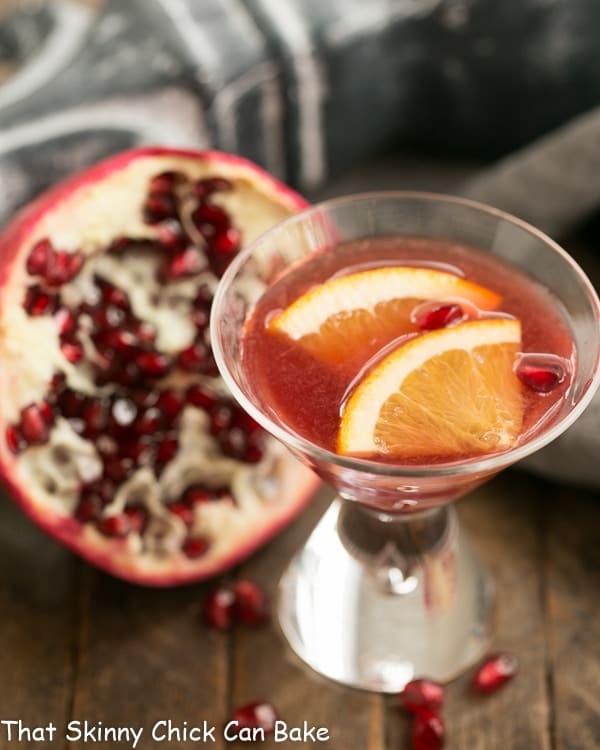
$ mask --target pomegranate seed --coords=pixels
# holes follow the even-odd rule
[[[151,407],[141,414],[135,422],[134,426],[137,434],[142,435],[153,435],[160,427],[163,420],[161,411],[155,407]]]
[[[220,255],[229,256],[235,253],[240,249],[241,237],[240,232],[232,227],[216,235],[213,241],[213,250]]]
[[[96,282],[102,291],[102,299],[105,305],[110,305],[126,311],[130,310],[129,300],[126,293],[119,288],[97,277]]]
[[[187,539],[182,546],[182,551],[188,558],[193,559],[200,557],[206,553],[209,547],[209,544],[207,540],[201,537]]]
[[[184,404],[184,399],[181,393],[173,390],[165,390],[160,393],[156,404],[158,409],[160,410],[172,419],[176,418],[180,413]]]
[[[143,376],[154,378],[160,378],[166,375],[169,371],[172,365],[170,358],[157,352],[142,352],[136,356],[135,362],[140,371]]]
[[[109,382],[113,381],[123,386],[129,387],[137,383],[140,378],[140,373],[139,368],[135,362],[131,361],[127,361],[123,363],[115,362],[111,368],[104,376],[108,380],[105,382]]]
[[[246,453],[248,446],[248,442],[246,434],[239,427],[232,427],[230,430],[222,431],[218,436],[220,446],[223,453],[228,456],[236,458],[242,458]]]
[[[23,438],[20,432],[16,426],[11,425],[6,428],[5,437],[8,447],[11,452],[15,454],[19,453],[24,446]]]
[[[177,359],[179,366],[183,369],[189,372],[199,371],[205,363],[207,358],[207,348],[202,342],[196,341],[195,343],[180,352]]]
[[[74,516],[80,523],[87,523],[97,519],[102,508],[102,504],[97,496],[92,495],[82,498],[79,502],[74,512]]]
[[[84,354],[82,345],[75,341],[66,340],[61,343],[60,348],[61,352],[70,363],[75,364],[81,360]]]
[[[160,242],[168,251],[175,251],[181,249],[186,241],[186,236],[181,225],[177,219],[167,219],[154,226]]]
[[[249,435],[257,433],[263,434],[262,426],[248,414],[239,408],[234,417],[234,424]]]
[[[207,261],[205,256],[196,246],[189,246],[173,255],[162,270],[161,277],[167,280],[175,280],[199,273],[207,267]]]
[[[60,334],[68,334],[73,332],[76,326],[76,320],[73,314],[66,308],[59,308],[54,315],[54,321],[55,321]]]
[[[422,330],[433,330],[445,327],[454,322],[458,322],[464,318],[464,312],[461,306],[457,304],[447,304],[431,308],[420,316],[417,321],[417,326]]]
[[[250,440],[248,446],[242,459],[246,463],[257,463],[261,461],[264,455],[264,450],[256,441]]]
[[[155,406],[157,406],[160,394],[158,391],[152,390],[137,389],[130,391],[129,396],[138,408],[142,410]]]
[[[177,182],[181,180],[182,176],[181,174],[174,171],[165,171],[154,176],[151,180],[149,186],[149,191],[153,193],[156,192],[171,192],[175,187]]]
[[[213,435],[216,435],[222,431],[227,429],[232,425],[234,411],[228,404],[218,403],[213,408],[210,415],[210,430]]]
[[[442,718],[434,712],[427,709],[421,709],[415,716],[412,732],[412,742],[414,750],[442,750],[444,743],[444,724]]]
[[[143,212],[144,220],[150,224],[154,224],[170,218],[175,218],[177,214],[177,208],[174,196],[169,193],[163,192],[156,192],[150,194],[146,200]]]
[[[67,418],[74,418],[82,416],[86,402],[85,397],[78,393],[69,389],[65,389],[59,396],[58,401],[61,413]]]
[[[206,491],[200,488],[188,488],[184,495],[184,502],[189,505],[193,506],[201,504],[212,501],[214,498]]]
[[[565,380],[565,370],[561,365],[553,363],[543,366],[538,366],[521,362],[518,366],[516,372],[521,382],[529,388],[539,393],[549,393]]]
[[[194,307],[210,310],[212,303],[213,297],[213,293],[208,285],[204,284],[199,287],[194,302]]]
[[[488,658],[480,665],[475,674],[473,680],[474,687],[480,692],[485,693],[491,693],[496,691],[512,678],[516,673],[518,669],[518,660],[514,656],[507,654],[497,654]]]
[[[53,396],[57,396],[59,392],[63,389],[66,382],[66,376],[62,373],[55,373],[52,378],[49,385],[49,393],[53,395]]]
[[[96,435],[104,430],[107,423],[108,411],[108,407],[105,402],[97,400],[89,402],[85,405],[82,414],[82,418],[85,424],[85,435],[91,437]]]
[[[434,712],[439,711],[442,707],[444,700],[444,688],[439,683],[425,679],[414,679],[406,685],[400,696],[401,704],[408,712],[416,713],[423,709],[427,709]]]
[[[107,478],[118,484],[124,481],[133,471],[133,460],[127,457],[111,456],[106,456],[104,463],[104,473]]]
[[[208,410],[215,406],[218,399],[217,394],[212,390],[206,387],[198,385],[194,385],[189,387],[186,393],[186,400],[189,404]]]
[[[104,517],[98,520],[96,525],[98,530],[104,535],[110,537],[124,537],[128,535],[131,530],[131,526],[129,518],[125,513],[122,513],[117,515]]]
[[[48,266],[50,256],[52,255],[54,251],[52,245],[48,239],[44,239],[38,242],[31,250],[26,262],[26,268],[28,273],[32,275],[44,275]]]
[[[211,203],[205,203],[199,205],[192,214],[192,219],[196,225],[208,224],[221,227],[226,227],[229,223],[229,217],[223,208]]]
[[[119,397],[112,403],[111,412],[112,418],[118,427],[128,427],[133,423],[137,415],[137,408],[133,402],[127,398]]]
[[[39,286],[35,285],[27,288],[24,303],[24,308],[27,313],[32,316],[39,316],[53,313],[57,309],[58,303],[58,298],[54,295],[47,294],[41,290]]]
[[[49,257],[47,267],[43,275],[44,280],[48,286],[54,287],[58,287],[71,280],[78,274],[83,265],[83,256],[79,253],[72,253],[64,251],[54,251]]]
[[[47,442],[49,435],[49,426],[44,417],[43,411],[35,404],[32,404],[22,409],[20,423],[19,427],[22,435],[27,444],[32,445],[39,445]]]
[[[153,345],[156,339],[156,328],[151,324],[144,321],[134,321],[131,326],[131,332],[140,343],[148,345]]]
[[[234,605],[236,618],[241,622],[247,625],[260,625],[265,623],[269,618],[269,607],[267,598],[264,592],[255,584],[247,580],[239,580],[234,585],[235,603]]]
[[[159,465],[163,465],[172,460],[176,453],[178,448],[178,442],[176,438],[166,438],[157,444],[157,448],[156,459]]]
[[[54,412],[50,404],[46,401],[42,401],[39,406],[40,413],[46,424],[51,425],[54,423]]]
[[[86,485],[83,491],[84,496],[92,496],[98,498],[102,505],[106,505],[113,500],[116,491],[114,483],[106,478],[103,478]]]
[[[191,526],[193,522],[194,518],[193,510],[185,503],[181,501],[177,501],[170,503],[166,506],[168,511],[178,517],[187,526]]]
[[[229,630],[232,624],[232,620],[235,598],[233,591],[230,588],[222,587],[215,590],[209,594],[204,604],[203,611],[204,618],[208,625],[220,631],[224,631]]]
[[[195,327],[199,332],[203,332],[207,328],[209,321],[209,312],[204,309],[197,309],[192,311],[191,316],[191,320]]]
[[[109,329],[94,337],[94,342],[100,349],[110,349],[123,356],[128,356],[136,351],[138,343],[134,335],[129,331],[121,329]]]
[[[221,177],[212,177],[199,180],[192,186],[192,194],[198,198],[205,198],[214,193],[215,192],[232,190],[233,184],[228,180]]]
[[[236,721],[239,728],[259,728],[264,730],[265,734],[270,734],[274,731],[277,714],[273,705],[266,702],[255,702],[236,708],[232,715],[232,721]]]
[[[108,328],[117,328],[125,323],[125,311],[121,308],[114,305],[109,305],[104,308],[99,308],[94,310],[91,316],[95,329],[101,331]]]
[[[122,444],[121,449],[122,455],[130,459],[137,465],[149,464],[154,456],[154,449],[152,445],[146,441],[142,441],[138,442],[130,442]]]

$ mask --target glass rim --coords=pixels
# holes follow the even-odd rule
[[[426,478],[487,473],[499,470],[524,458],[549,444],[573,424],[588,406],[600,384],[600,347],[596,353],[593,374],[584,385],[585,391],[575,405],[560,419],[531,439],[513,448],[481,457],[451,461],[426,466],[402,463],[385,463],[372,459],[341,455],[323,448],[275,422],[244,393],[231,373],[222,350],[218,333],[219,310],[239,270],[260,245],[286,228],[324,210],[341,205],[384,199],[409,200],[459,205],[490,215],[518,227],[538,239],[563,259],[577,276],[600,320],[600,301],[592,283],[577,262],[556,242],[545,233],[527,222],[504,211],[471,199],[427,191],[399,190],[386,190],[356,193],[321,201],[279,222],[248,244],[233,260],[219,281],[213,301],[210,319],[210,330],[213,353],[222,378],[239,405],[268,432],[289,448],[320,463],[326,462],[347,469],[383,476]]]

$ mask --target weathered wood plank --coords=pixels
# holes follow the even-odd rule
[[[600,497],[567,487],[555,493],[554,502],[546,507],[548,526],[547,548],[545,557],[547,630],[551,662],[550,682],[553,700],[553,729],[556,750],[597,750],[600,746]]]
[[[197,743],[178,743],[176,734],[171,742],[152,741],[151,734],[155,721],[170,720],[173,726],[181,728],[201,725],[204,720],[219,727],[214,748],[223,748],[220,726],[225,711],[228,682],[227,639],[203,627],[200,616],[201,604],[208,587],[201,585],[173,590],[144,589],[115,580],[88,568],[85,572],[82,594],[78,670],[73,711],[73,720],[99,722],[112,727],[144,727],[143,748],[166,747],[196,747]]]
[[[458,503],[459,515],[473,545],[494,577],[497,586],[496,631],[492,650],[505,650],[518,656],[521,666],[519,677],[498,693],[484,698],[472,693],[469,673],[448,685],[444,714],[448,738],[446,746],[449,750],[549,750],[548,717],[548,699],[546,694],[544,642],[540,587],[540,563],[542,552],[540,517],[540,507],[535,498],[538,486],[535,480],[521,473],[506,472]],[[387,748],[409,748],[410,720],[397,709],[397,701],[389,699],[387,715]]]
[[[69,714],[73,684],[74,662],[76,582],[78,563],[70,553],[45,535],[35,526],[3,495],[0,500],[0,646],[0,720],[21,720],[27,727],[46,726],[51,721],[57,726],[56,739],[62,731]],[[6,726],[0,728],[0,747],[39,748],[40,742],[9,743]]]
[[[304,667],[290,651],[274,627],[261,629],[237,629],[234,636],[232,675],[232,706],[263,699],[272,702],[289,726],[301,726],[304,720],[311,725],[327,727],[330,731],[330,741],[326,746],[341,750],[383,750],[383,699],[379,696],[347,689],[319,677]],[[242,567],[240,574],[260,584],[273,596],[280,576],[291,555],[303,542],[326,506],[331,493],[324,489],[300,519],[256,556]],[[289,743],[276,745],[270,740],[260,747],[280,747],[309,746]]]

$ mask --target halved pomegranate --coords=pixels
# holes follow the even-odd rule
[[[20,213],[0,239],[0,472],[16,499],[36,522],[89,561],[122,578],[150,585],[172,585],[211,576],[245,557],[294,516],[310,496],[317,480],[232,402],[219,376],[211,352],[208,324],[212,296],[221,274],[240,247],[305,204],[304,200],[246,160],[220,153],[148,148],[120,154],[55,187]]]

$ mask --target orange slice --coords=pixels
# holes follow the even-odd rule
[[[411,311],[423,300],[445,300],[466,301],[485,311],[494,310],[500,305],[501,297],[493,291],[450,273],[433,269],[410,267],[390,266],[368,270],[334,278],[308,291],[271,320],[268,329],[285,334],[322,362],[337,364],[358,357],[363,363],[383,346],[404,334],[418,330],[410,318]]]
[[[455,457],[467,454],[479,454],[508,449],[515,443],[522,427],[523,407],[520,384],[513,368],[516,355],[521,346],[521,325],[519,320],[498,318],[468,322],[422,335],[397,348],[377,365],[359,384],[345,406],[338,436],[338,452],[342,454],[386,454],[403,458],[436,456]]]

